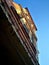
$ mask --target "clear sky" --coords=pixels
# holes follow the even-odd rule
[[[13,0],[17,3],[20,4],[24,7],[28,7],[28,8],[33,19],[36,25],[38,30],[37,29],[37,33],[36,31],[38,39],[37,43],[40,54],[39,52],[39,59],[40,65],[49,65],[49,0]]]

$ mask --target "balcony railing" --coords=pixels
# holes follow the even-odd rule
[[[22,29],[24,34],[22,34],[22,32],[19,30],[18,34],[19,33],[20,36],[24,43],[28,51],[32,58],[34,57],[35,58],[35,55],[33,55],[33,52],[36,51],[35,48],[33,45],[31,45],[31,43],[27,44],[27,42],[25,41],[25,36],[26,36],[27,39],[30,40],[28,34],[27,33],[21,22],[20,21],[18,21],[19,22],[19,24],[22,30]],[[33,49],[31,51],[30,46],[33,46],[32,48],[34,48],[34,51],[32,52]],[[34,62],[37,63],[34,58]],[[13,9],[12,10],[14,12]],[[19,16],[17,16],[19,18]],[[19,20],[19,19],[16,19]],[[23,36],[23,35],[25,35]],[[16,13],[16,12],[15,12]],[[16,15],[15,16],[16,16]],[[30,44],[30,45],[29,45]]]

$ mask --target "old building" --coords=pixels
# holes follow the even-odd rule
[[[36,33],[35,33],[37,30],[36,25],[35,25],[33,20],[29,12],[28,8],[24,8],[19,4],[14,3],[12,0],[0,0],[0,52],[1,50],[0,55],[1,53],[0,57],[2,58],[0,58],[3,63],[7,65],[39,65],[38,58],[38,54],[37,43],[36,45],[37,40]]]

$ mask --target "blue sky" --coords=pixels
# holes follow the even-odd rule
[[[49,65],[49,0],[13,0],[17,3],[20,4],[24,7],[28,7],[28,8],[33,19],[36,25],[38,30],[37,29],[37,33],[36,31],[38,39],[37,43],[40,54],[39,52],[39,59],[40,65]]]

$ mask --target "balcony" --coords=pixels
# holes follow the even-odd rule
[[[11,25],[12,23],[15,29],[15,31],[17,31],[18,35],[19,35],[19,39],[21,39],[20,42],[22,40],[23,43],[20,44],[23,44],[25,49],[28,54],[29,52],[29,57],[33,59],[32,60],[34,61],[34,65],[36,62],[37,64],[38,65],[38,62],[36,58],[35,59],[35,54],[34,54],[36,50],[36,49],[33,44],[32,45],[28,34],[27,33],[25,28],[22,24],[20,20],[20,18],[18,14],[16,12],[14,8],[10,7],[9,8],[6,2],[7,8],[7,15],[11,16],[10,17],[11,23]],[[16,32],[15,32],[15,33],[16,33]]]

